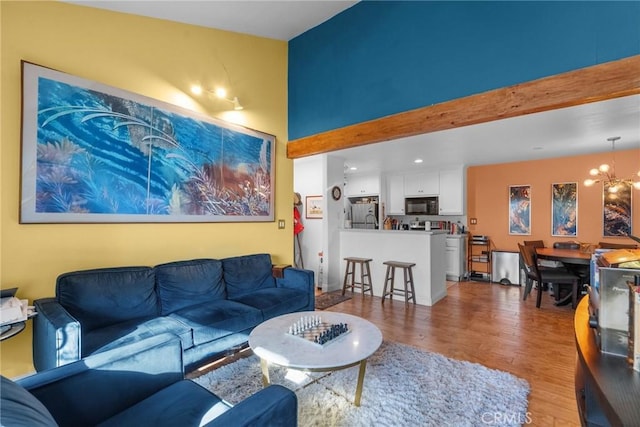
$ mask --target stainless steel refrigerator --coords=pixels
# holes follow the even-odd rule
[[[378,205],[375,203],[356,203],[351,205],[351,212],[352,228],[361,229],[378,229]]]

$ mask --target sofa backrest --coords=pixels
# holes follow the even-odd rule
[[[222,260],[224,281],[226,285],[228,298],[233,299],[262,288],[271,288],[275,287],[275,279],[272,273],[272,264],[270,254],[254,254],[227,258]]]
[[[56,287],[56,297],[58,301],[82,326],[83,330],[87,331],[132,319],[159,315],[160,308],[155,288],[154,270],[149,267],[117,267],[79,271],[62,274],[57,278]]]
[[[161,313],[164,315],[194,304],[226,298],[226,289],[223,280],[222,261],[213,259],[194,259],[194,260],[171,262],[154,267],[155,271],[158,292],[161,304]]]

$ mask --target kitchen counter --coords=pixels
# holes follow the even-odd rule
[[[422,231],[394,230],[346,229],[340,231],[340,254],[342,278],[344,277],[345,263],[343,259],[347,257],[358,257],[371,258],[371,278],[374,295],[381,297],[383,292],[386,267],[382,262],[389,261],[411,262],[417,264],[413,268],[414,284],[417,304],[431,306],[446,296],[445,244],[448,233],[443,230]],[[402,272],[396,270],[396,287],[402,287]],[[404,304],[399,297],[395,297],[398,303]]]
[[[364,232],[383,233],[387,233],[410,234],[420,234],[425,235],[444,234],[449,235],[448,230],[432,230],[428,231],[420,230],[387,230],[383,229],[379,230],[371,229],[360,229],[352,228],[350,229],[343,229],[340,231],[347,232]]]

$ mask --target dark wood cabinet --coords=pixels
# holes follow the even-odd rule
[[[574,319],[576,345],[577,353],[575,375],[575,384],[576,398],[581,421],[583,426],[640,426],[640,373],[631,368],[625,357],[601,353],[596,343],[594,330],[589,327],[588,296],[585,296],[577,307]]]

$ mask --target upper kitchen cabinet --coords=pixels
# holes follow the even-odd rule
[[[345,196],[358,196],[379,195],[380,191],[380,176],[376,175],[348,175],[345,190]]]
[[[404,184],[404,175],[391,175],[387,177],[387,214],[394,215],[405,215]]]
[[[439,215],[464,215],[464,168],[456,168],[458,169],[445,170],[441,170],[439,174]]]
[[[438,172],[423,172],[425,173],[408,174],[404,176],[404,193],[406,197],[415,197],[439,195],[440,187],[439,181],[440,181]]]

